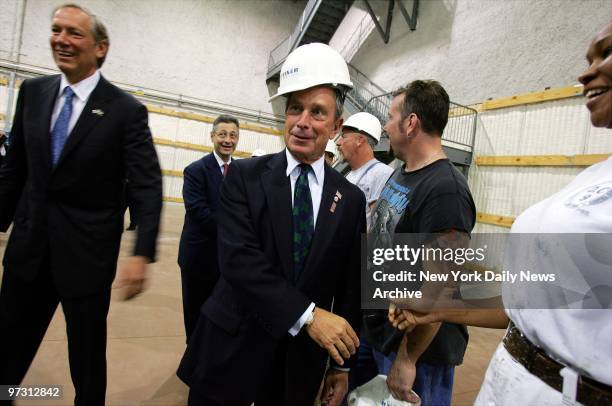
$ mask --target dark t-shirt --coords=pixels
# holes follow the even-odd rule
[[[383,189],[377,203],[372,219],[373,226],[368,235],[368,240],[374,247],[387,248],[392,246],[395,233],[435,233],[453,229],[470,233],[475,224],[476,210],[466,179],[452,164],[447,158],[435,162],[415,171],[405,173],[403,165],[394,172]],[[467,346],[468,334],[465,326],[449,323],[443,323],[435,338],[419,360],[430,364],[457,365],[461,363]],[[394,341],[398,344],[402,334],[397,333]],[[376,343],[371,344],[377,347]]]

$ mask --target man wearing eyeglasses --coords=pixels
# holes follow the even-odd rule
[[[187,166],[184,171],[183,196],[186,213],[179,247],[178,260],[181,272],[184,320],[187,343],[190,338],[198,320],[200,308],[211,292],[219,276],[217,260],[217,230],[216,213],[218,206],[221,184],[230,164],[239,139],[239,121],[231,115],[221,115],[215,119],[210,136],[214,147],[212,152]]]

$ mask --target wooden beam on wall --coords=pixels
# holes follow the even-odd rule
[[[183,172],[181,171],[174,170],[162,169],[162,174],[168,176],[179,177],[183,177]]]
[[[197,144],[188,143],[184,142],[167,140],[167,139],[153,137],[153,142],[157,145],[170,146],[185,149],[199,151],[208,153],[212,152],[213,148],[212,147],[204,146]],[[251,152],[241,151],[235,151],[233,155],[234,156],[242,158],[248,158],[251,156]]]
[[[606,160],[612,154],[584,154],[571,156],[561,155],[534,155],[500,156],[477,156],[475,160],[476,165],[481,166],[510,166],[519,167],[532,166],[539,167],[543,166],[582,167],[587,167],[599,162]]]
[[[184,202],[182,198],[176,197],[174,197],[164,196],[162,200],[165,201],[169,202],[182,203]]]
[[[486,101],[481,104],[479,111],[485,111],[517,106],[525,105],[574,97],[582,95],[583,91],[583,87],[581,86],[572,86],[560,88],[549,89],[542,91],[523,94],[510,97]]]
[[[477,212],[477,216],[476,221],[480,223],[494,225],[509,228],[511,227],[516,217],[502,216],[504,215],[491,214],[487,213]]]
[[[174,117],[209,123],[213,124],[215,118],[196,113],[175,110],[168,108],[147,104],[146,106],[149,112],[152,113]],[[247,123],[241,123],[240,128],[242,130],[247,130],[277,136],[282,136],[284,131],[274,128],[259,126]]]

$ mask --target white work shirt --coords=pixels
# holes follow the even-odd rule
[[[373,202],[377,201],[387,181],[394,170],[389,166],[373,158],[356,170],[352,170],[346,175],[346,179],[353,184],[360,188],[366,198],[366,211],[367,229],[369,230],[372,226],[371,221],[372,211],[370,206]]]
[[[612,158],[591,167],[582,172],[567,187],[523,212],[514,223],[510,233],[574,233],[584,235],[584,238],[575,238],[579,243],[564,246],[563,256],[546,254],[544,247],[532,243],[517,248],[523,250],[519,256],[506,253],[505,268],[518,272],[522,269],[529,269],[530,258],[537,258],[538,273],[564,272],[560,279],[576,280],[571,289],[582,292],[589,289],[585,281],[592,286],[599,284],[610,287],[612,279],[612,254],[608,248],[594,246],[593,241],[604,241],[596,237],[588,238],[589,233],[603,233],[601,237],[612,234]],[[553,289],[541,290],[538,297],[524,289],[512,288],[511,284],[503,293],[504,303],[524,303],[523,309],[507,309],[508,315],[531,342],[540,347],[552,357],[576,370],[608,385],[612,385],[612,309],[555,309],[554,304],[545,306],[551,308],[533,308],[539,304],[554,303],[558,296]],[[544,235],[542,241],[547,242]]]
[[[61,75],[60,85],[55,104],[52,113],[49,131],[51,132],[64,105],[64,89],[69,85],[75,94],[72,100],[73,105],[72,110],[72,114],[69,123],[68,134],[71,133],[87,102],[91,94],[97,85],[101,76],[97,69],[96,72],[92,75],[75,84],[70,84],[64,74]]]
[[[325,173],[324,166],[324,159],[322,155],[318,160],[311,164],[312,170],[308,174],[308,181],[313,207],[314,225],[316,228],[316,224],[321,201]],[[292,206],[294,197],[295,185],[301,171],[298,165],[301,163],[295,159],[288,149],[286,149],[287,164],[286,175],[290,177]],[[312,302],[303,314],[290,329],[288,333],[293,336],[297,335],[316,306]]]

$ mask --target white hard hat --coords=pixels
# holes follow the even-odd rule
[[[349,88],[353,87],[350,77],[347,64],[341,55],[335,50],[328,45],[321,43],[310,43],[299,47],[294,50],[288,55],[281,68],[280,75],[280,85],[276,94],[269,99],[270,102],[279,96],[321,85],[328,84],[334,86],[343,86]]]
[[[365,112],[359,112],[349,117],[343,124],[342,128],[350,127],[366,133],[376,140],[377,144],[380,140],[382,130],[380,121],[373,115],[369,113]]]
[[[337,151],[335,143],[334,144],[333,140],[328,140],[327,143],[325,150],[325,152],[327,152],[331,153],[335,156],[337,155]]]
[[[256,149],[251,153],[251,157],[255,157],[262,156],[266,154],[266,151],[262,149]]]

